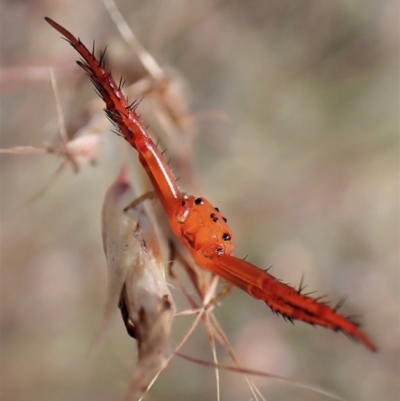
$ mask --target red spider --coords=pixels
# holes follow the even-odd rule
[[[175,177],[162,154],[147,133],[136,111],[138,102],[129,105],[121,90],[121,84],[117,85],[109,72],[104,67],[104,52],[98,61],[83,43],[64,28],[46,16],[45,20],[65,37],[70,44],[78,51],[83,60],[76,62],[89,76],[99,94],[106,104],[106,114],[113,124],[117,126],[123,136],[138,152],[140,161],[145,169],[154,187],[155,192],[163,207],[173,232],[188,249],[196,262],[201,266],[241,289],[257,299],[261,299],[275,312],[290,320],[298,320],[328,328],[334,331],[341,331],[363,343],[370,351],[376,351],[376,347],[360,329],[358,324],[341,315],[337,311],[338,307],[332,308],[327,304],[303,294],[301,287],[297,290],[281,282],[266,272],[247,262],[232,255],[233,247],[233,234],[226,221],[217,208],[213,207],[211,203],[202,197],[188,196],[180,191]]]

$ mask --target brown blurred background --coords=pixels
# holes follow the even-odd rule
[[[132,30],[163,66],[171,66],[183,75],[191,92],[192,113],[209,111],[230,117],[198,121],[199,134],[193,156],[204,194],[223,211],[236,235],[236,254],[264,268],[272,265],[271,274],[297,286],[303,273],[308,287],[336,301],[347,295],[343,314],[360,314],[365,332],[374,340],[381,351],[375,355],[340,334],[298,323],[294,327],[276,316],[262,303],[235,289],[215,311],[244,366],[286,376],[327,389],[347,400],[395,400],[399,394],[399,73],[398,36],[399,4],[395,1],[259,1],[129,1],[117,2]],[[5,401],[120,400],[137,360],[135,346],[117,318],[99,348],[88,358],[88,348],[99,322],[106,291],[106,270],[100,235],[100,213],[103,195],[120,164],[110,150],[119,139],[109,133],[98,164],[74,175],[68,167],[44,196],[26,206],[26,201],[46,183],[61,161],[52,155],[1,156],[1,398]],[[109,67],[133,81],[145,73],[134,54],[128,50],[100,0],[19,1],[1,1],[2,70],[1,75],[1,148],[23,145],[41,146],[45,140],[57,138],[57,116],[47,66],[54,66],[68,131],[74,132],[85,105],[97,95],[74,63],[78,56],[42,18],[49,15],[91,46],[93,38],[101,49],[109,43]],[[153,387],[147,400],[216,400],[214,370],[175,358]],[[255,380],[268,400],[324,400],[328,398],[272,380]],[[237,374],[221,372],[222,400],[252,400],[244,378]],[[199,327],[183,351],[196,357],[212,360],[205,329]],[[182,332],[192,318],[176,319],[177,332]],[[221,349],[221,363],[231,363]],[[191,182],[180,182],[190,193]]]

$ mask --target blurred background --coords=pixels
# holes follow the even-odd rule
[[[328,295],[334,303],[346,295],[342,314],[360,314],[363,328],[380,349],[375,355],[341,334],[299,323],[292,325],[273,315],[268,307],[235,289],[215,311],[244,366],[285,376],[327,389],[346,400],[396,400],[399,394],[399,70],[398,37],[399,6],[397,1],[269,1],[216,1],[132,0],[116,2],[127,22],[142,43],[166,70],[172,69],[184,81],[192,124],[198,132],[189,155],[194,167],[196,180],[184,175],[179,184],[186,190],[207,197],[224,212],[235,234],[236,254],[265,269],[272,265],[271,275],[297,286],[303,274],[308,290]],[[132,375],[136,359],[135,342],[127,336],[121,321],[116,318],[100,347],[88,358],[88,348],[99,323],[106,292],[107,276],[101,241],[100,214],[103,197],[121,162],[115,155],[119,138],[108,132],[104,137],[96,166],[84,166],[74,175],[69,164],[44,194],[34,202],[28,200],[44,186],[63,160],[55,155],[1,155],[1,399],[7,401],[120,400]],[[108,44],[107,65],[117,79],[121,73],[131,84],[146,74],[136,55],[124,42],[101,0],[1,1],[1,148],[26,145],[41,147],[46,140],[57,144],[58,119],[48,66],[53,66],[69,136],[85,125],[84,111],[97,95],[75,63],[77,55],[42,18],[49,15],[90,46],[94,38],[98,49]],[[175,358],[157,381],[146,400],[216,400],[214,370]],[[254,379],[267,400],[324,400],[328,398],[272,379]],[[242,375],[221,371],[222,400],[252,400],[252,396]],[[192,356],[212,361],[206,330],[200,325],[182,351]],[[194,317],[177,317],[173,338],[177,341]],[[220,363],[233,364],[220,348]],[[178,311],[188,307],[177,303]],[[137,158],[133,150],[128,157]]]

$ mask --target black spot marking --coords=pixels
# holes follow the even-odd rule
[[[226,233],[224,233],[222,237],[223,240],[226,241],[230,241],[231,239],[231,238],[230,234]]]
[[[214,219],[215,217],[215,213],[211,213],[210,216],[210,218]]]
[[[170,300],[169,302],[169,298],[167,294],[164,294],[162,298],[162,305],[164,310],[167,310],[171,308],[172,306]]]
[[[228,220],[224,217],[223,216],[223,220],[226,224],[227,221]]]
[[[195,200],[195,204],[198,205],[204,204],[203,203],[203,202],[202,198],[196,198]]]
[[[185,206],[186,202],[185,200],[182,200],[182,204],[181,202],[182,206]]]
[[[215,209],[218,213],[219,211],[219,210],[216,206]]]

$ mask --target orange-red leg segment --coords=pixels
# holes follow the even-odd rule
[[[215,260],[215,272],[242,289],[255,298],[263,300],[272,310],[290,319],[304,321],[308,323],[322,326],[335,331],[341,330],[361,342],[372,351],[376,351],[376,347],[364,334],[359,328],[357,324],[344,317],[328,305],[308,296],[281,282],[268,273],[245,261],[232,256],[227,255]]]

